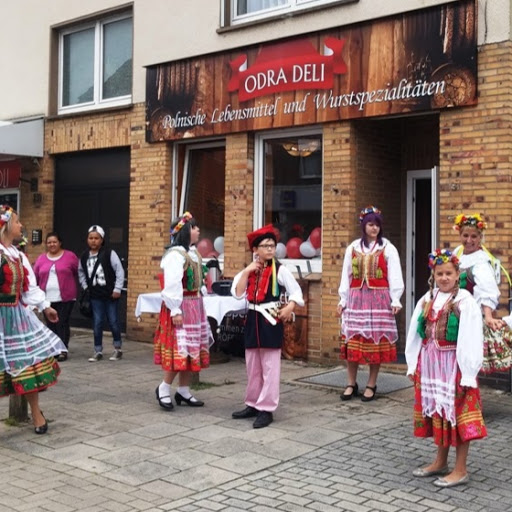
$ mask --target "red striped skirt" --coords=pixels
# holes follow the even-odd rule
[[[421,358],[418,358],[418,363],[414,379],[414,437],[433,437],[436,445],[445,447],[458,445],[465,442],[486,437],[487,431],[483,419],[481,407],[480,393],[478,388],[460,387],[461,373],[457,366],[455,393],[455,411],[456,425],[454,425],[443,416],[436,412],[430,417],[423,416],[422,409],[421,378]]]
[[[213,339],[203,303],[202,297],[185,297],[182,304],[183,327],[177,329],[173,324],[169,309],[163,304],[160,312],[158,325],[154,337],[154,363],[160,365],[167,371],[198,371],[209,366],[209,348],[213,343]]]
[[[390,363],[396,361],[397,357],[396,343],[390,343],[388,339],[384,338],[380,340],[380,343],[376,343],[372,340],[357,335],[347,341],[346,338],[342,337],[340,349],[340,359],[361,364],[373,364]]]

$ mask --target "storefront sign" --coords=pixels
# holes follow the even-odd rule
[[[265,129],[314,124],[332,121],[474,105],[477,101],[476,0],[465,0],[458,2],[370,22],[208,56],[154,66],[147,69],[147,140],[151,142]]]
[[[19,185],[21,173],[21,164],[17,161],[0,161],[0,189],[19,188]]]

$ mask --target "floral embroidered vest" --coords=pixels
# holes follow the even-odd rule
[[[457,341],[459,325],[460,311],[457,305],[452,302],[451,307],[444,306],[435,316],[431,308],[426,318],[423,312],[419,315],[417,332],[422,338],[425,345],[429,340],[433,340],[439,350],[455,350],[457,345]]]
[[[365,254],[357,252],[353,249],[352,256],[352,279],[350,284],[350,288],[361,288],[365,281],[367,286],[372,289],[383,288],[389,288],[388,275],[388,269],[386,260],[384,256],[384,248],[373,253]]]
[[[185,259],[183,270],[182,286],[185,294],[196,295],[200,293],[201,288],[204,283],[205,269],[203,268],[201,255],[196,251],[198,262],[194,261],[185,249],[179,246],[174,246],[170,250],[178,251]]]
[[[459,285],[461,289],[465,289],[473,295],[474,293],[475,281],[474,276],[472,270],[472,266],[465,269],[461,269],[459,280]]]
[[[12,260],[3,254],[1,254],[0,259],[0,306],[16,306],[19,302],[22,292],[28,290],[28,275],[23,266],[21,258]]]

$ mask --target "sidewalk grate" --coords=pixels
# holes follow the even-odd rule
[[[347,371],[344,367],[335,370],[303,378],[297,379],[298,382],[302,382],[321,385],[343,389],[347,384]],[[414,384],[405,376],[380,372],[377,380],[378,394],[384,394],[393,392],[410,387]],[[364,390],[364,386],[368,379],[369,371],[360,368],[358,371],[358,381],[360,390]]]

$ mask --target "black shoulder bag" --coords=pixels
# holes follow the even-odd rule
[[[97,271],[100,261],[100,253],[99,253],[93,269],[91,277],[88,275],[87,268],[85,270],[85,276],[87,284],[87,288],[82,290],[79,299],[79,310],[82,315],[91,319],[93,315],[92,310],[90,291],[94,277]]]

